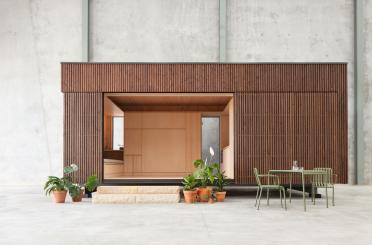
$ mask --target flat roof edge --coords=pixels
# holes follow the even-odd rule
[[[347,64],[350,62],[59,62],[62,64],[229,64],[233,65],[240,64],[253,64],[251,65],[258,64]]]

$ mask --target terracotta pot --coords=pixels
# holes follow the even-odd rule
[[[64,203],[66,198],[67,192],[66,190],[60,191],[58,191],[54,190],[53,193],[54,199],[56,203]]]
[[[84,190],[81,190],[80,193],[80,195],[75,197],[72,197],[72,201],[75,202],[81,202],[82,200],[82,198],[84,194]]]
[[[207,188],[199,188],[198,193],[198,195],[200,202],[208,202],[208,201],[210,197],[210,190]]]
[[[216,192],[216,198],[217,202],[224,202],[226,194],[226,192]]]
[[[186,203],[190,204],[195,202],[196,200],[196,191],[189,191],[183,190],[185,200],[185,204]]]

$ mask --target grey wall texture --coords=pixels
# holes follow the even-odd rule
[[[364,108],[364,122],[363,129],[365,134],[364,139],[364,146],[365,150],[364,155],[364,162],[365,160],[364,168],[365,184],[372,184],[372,0],[364,0],[364,13],[365,19],[364,32],[365,40],[364,45],[365,49],[364,56],[365,63],[364,64],[364,91],[365,89],[364,100],[365,105]]]
[[[80,0],[0,0],[0,110],[1,114],[0,127],[0,178],[3,185],[41,184],[47,175],[58,175],[62,173],[63,105],[62,94],[60,90],[60,61],[82,61],[82,5]],[[227,37],[226,62],[348,62],[349,183],[355,183],[354,124],[354,19],[353,0],[227,0]],[[219,0],[90,0],[89,35],[89,51],[90,61],[97,62],[218,62],[219,54]],[[372,1],[364,0],[365,32],[364,82],[365,92],[364,120],[365,144],[365,183],[372,184],[372,12]]]

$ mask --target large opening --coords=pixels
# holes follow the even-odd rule
[[[151,179],[178,180],[195,170],[193,164],[194,160],[207,157],[211,147],[215,153],[214,161],[220,163],[221,167],[229,178],[234,178],[234,150],[233,95],[226,93],[176,93],[172,94],[166,93],[105,93],[104,98],[104,155],[103,164],[105,180],[132,180]]]

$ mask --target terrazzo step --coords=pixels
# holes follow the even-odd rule
[[[135,204],[154,203],[152,204],[178,203],[180,200],[180,193],[168,194],[117,194],[119,193],[113,194],[104,194],[96,192],[92,196],[92,203],[95,204]]]
[[[99,186],[97,189],[97,193],[104,194],[179,194],[180,192],[180,187],[178,186]]]
[[[123,204],[146,203],[178,203],[180,200],[180,186],[100,186],[97,188],[97,192],[93,193],[92,198],[92,203],[97,204]]]

